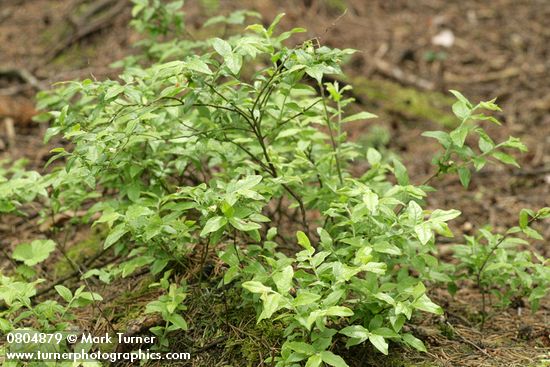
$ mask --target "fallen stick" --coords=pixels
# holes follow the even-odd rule
[[[32,73],[25,69],[15,68],[0,68],[0,77],[14,78],[18,79],[22,82],[30,85],[39,91],[47,89],[47,87],[35,77]]]
[[[510,67],[499,71],[492,72],[488,72],[483,74],[467,75],[466,76],[460,75],[456,75],[448,72],[444,74],[444,81],[447,83],[456,83],[460,84],[473,83],[471,82],[478,83],[491,82],[506,79],[513,78],[519,76],[521,72],[520,68],[514,67]]]
[[[40,290],[36,293],[32,301],[34,303],[36,302],[36,298],[45,294],[53,290],[58,284],[63,284],[67,281],[80,275],[80,271],[76,270],[78,271],[74,271],[66,276],[57,280],[51,284],[47,287]],[[98,259],[108,251],[108,249],[103,249],[95,254],[89,259],[83,263],[87,267],[91,265]],[[118,260],[119,256],[115,256],[103,262],[96,267],[101,268],[117,260]]]
[[[83,26],[77,32],[70,36],[59,44],[59,46],[53,49],[46,57],[44,61],[46,64],[50,62],[60,55],[63,51],[87,37],[99,31],[114,21],[114,20],[128,4],[127,0],[119,0],[116,4],[101,16],[94,20],[87,19],[83,19],[76,22],[76,26]]]
[[[16,143],[15,139],[16,135],[15,134],[14,121],[11,117],[7,117],[3,119],[6,133],[8,146],[13,149],[15,147]]]
[[[228,335],[224,335],[208,343],[202,347],[194,350],[193,351],[194,354],[198,354],[206,351],[210,349],[227,340],[229,337]]]
[[[475,175],[484,177],[494,175],[509,175],[522,177],[527,176],[533,176],[544,175],[550,173],[550,166],[543,166],[530,169],[523,169],[510,171],[506,170],[497,171],[493,170],[476,172]]]
[[[401,83],[407,85],[411,85],[421,89],[428,90],[435,90],[435,83],[425,79],[419,77],[413,74],[405,72],[397,66],[393,65],[388,62],[378,58],[377,57],[374,61],[375,70],[386,76],[396,80]]]
[[[475,343],[461,335],[454,327],[451,323],[447,322],[446,323],[460,340],[472,346],[483,354],[489,358],[492,358],[492,356],[488,354],[485,350]]]

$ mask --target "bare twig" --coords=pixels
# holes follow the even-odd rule
[[[118,15],[120,15],[122,11],[128,4],[127,0],[119,0],[107,11],[102,15],[93,20],[87,19],[83,17],[82,20],[74,21],[78,27],[76,32],[64,40],[60,42],[58,46],[53,49],[45,58],[44,63],[49,63],[66,50],[83,39],[99,31],[112,23]]]
[[[489,358],[493,358],[487,352],[478,345],[477,344],[462,336],[453,326],[453,325],[448,322],[445,323],[453,330],[453,331],[459,338],[462,341],[472,346],[479,351]]]
[[[27,84],[40,91],[48,88],[40,81],[29,71],[25,69],[19,68],[0,68],[0,77],[12,78],[16,78],[22,82]]]
[[[11,117],[7,117],[3,119],[7,138],[8,142],[8,146],[9,146],[13,149],[16,145],[15,136],[14,121]]]
[[[501,70],[493,72],[486,72],[482,74],[470,75],[456,75],[448,72],[444,74],[444,78],[445,82],[450,83],[455,83],[459,84],[466,83],[477,83],[492,82],[504,79],[514,78],[520,75],[521,69],[514,67],[511,67]]]
[[[196,354],[201,353],[216,346],[221,343],[228,339],[229,336],[228,335],[224,335],[208,343],[202,347],[197,349],[193,351],[193,354]]]
[[[48,293],[54,289],[58,285],[64,283],[69,280],[76,277],[80,274],[79,271],[74,271],[71,273],[64,277],[59,279],[45,288],[40,290],[36,293],[35,298]],[[89,266],[108,251],[108,249],[103,249],[105,250],[100,251],[93,256],[87,261],[84,263],[86,267]],[[99,265],[100,268],[105,266],[112,262],[116,261],[119,257],[113,257]]]
[[[387,77],[394,79],[401,83],[405,85],[409,85],[425,90],[435,90],[435,84],[430,81],[417,76],[411,73],[406,72],[394,65],[393,65],[386,61],[381,59],[375,59],[374,62],[375,70]]]

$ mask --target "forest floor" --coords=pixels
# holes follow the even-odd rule
[[[521,168],[493,168],[473,176],[470,190],[463,189],[457,178],[449,177],[433,182],[435,189],[445,188],[430,195],[429,207],[461,209],[463,215],[455,221],[453,229],[457,238],[489,223],[500,232],[516,224],[520,209],[550,206],[550,29],[550,2],[543,0],[496,0],[491,2],[428,0],[417,1],[347,0],[299,0],[263,1],[242,0],[232,2],[188,1],[185,8],[191,32],[200,30],[202,21],[208,16],[240,8],[255,9],[268,21],[277,13],[286,12],[281,27],[303,26],[309,30],[295,41],[316,38],[321,44],[360,50],[344,68],[360,107],[381,116],[368,124],[351,126],[348,132],[352,138],[398,154],[407,166],[413,182],[419,183],[432,172],[430,161],[437,150],[437,144],[419,134],[452,123],[448,89],[458,89],[472,101],[498,99],[503,127],[490,132],[499,140],[511,135],[521,138],[530,151],[518,158]],[[8,136],[0,126],[0,160],[26,157],[33,168],[40,169],[49,157],[49,147],[41,144],[44,127],[29,120],[35,111],[32,102],[34,92],[55,82],[79,78],[116,78],[117,71],[108,67],[113,62],[133,52],[131,45],[139,37],[129,28],[130,8],[123,0],[115,16],[109,16],[110,9],[98,9],[94,14],[87,13],[94,6],[82,7],[85,1],[63,0],[2,0],[0,11],[0,114],[15,118],[15,136]],[[447,310],[445,317],[420,317],[413,332],[428,345],[428,354],[419,354],[403,349],[396,357],[382,358],[365,347],[349,350],[349,363],[354,366],[550,366],[550,302],[545,301],[535,315],[521,304],[505,310],[495,310],[481,332],[477,326],[480,296],[472,285],[452,297],[444,290],[433,292],[432,297]],[[236,311],[227,313],[214,293],[201,292],[190,304],[191,331],[180,337],[177,344],[194,351],[192,364],[198,366],[257,365],[276,348],[277,330],[264,330],[254,326],[253,318],[243,320]],[[131,314],[137,305],[146,303],[156,295],[147,290],[148,278],[136,276],[99,291],[110,302],[111,322],[120,329],[135,327],[145,329],[149,321]],[[34,221],[0,222],[0,245],[8,250],[14,245],[51,229],[52,223],[39,223]],[[93,233],[78,229],[69,242],[76,257],[95,253]],[[52,281],[67,275],[66,264],[60,259],[43,269]],[[106,328],[93,313],[78,320],[84,328]],[[543,256],[550,257],[549,241],[538,241],[533,244]],[[7,69],[28,70],[37,80],[13,75]],[[550,239],[550,227],[539,226],[539,230],[546,239]],[[2,258],[0,268],[9,267]],[[140,326],[128,325],[131,319]],[[222,295],[231,301],[232,294]],[[450,244],[441,242],[442,249]]]

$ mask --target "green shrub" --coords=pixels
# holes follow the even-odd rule
[[[369,341],[379,351],[387,355],[390,340],[425,352],[425,344],[402,328],[417,310],[441,315],[444,311],[427,297],[426,284],[453,282],[450,266],[438,264],[435,234],[453,236],[446,223],[460,215],[459,210],[422,209],[430,186],[412,184],[405,168],[397,159],[387,163],[378,151],[348,141],[341,125],[377,117],[367,112],[348,115],[345,108],[353,101],[344,94],[352,87],[328,81],[327,75],[341,74],[340,65],[354,51],[327,48],[312,40],[290,48],[288,38],[304,29],[298,28],[278,34],[276,30],[281,14],[267,28],[257,23],[225,40],[214,38],[203,40],[163,40],[172,31],[185,32],[178,2],[168,5],[134,0],[134,25],[152,35],[140,43],[145,52],[117,63],[124,68],[119,80],[68,82],[40,96],[39,106],[50,111],[40,117],[52,121],[45,140],[61,134],[71,148],[55,148],[53,160],[64,161],[42,177],[20,173],[2,184],[14,187],[0,195],[3,211],[23,210],[20,198],[30,201],[41,193],[43,212],[55,214],[88,207],[84,223],[106,228],[105,246],[127,259],[107,274],[100,269],[87,274],[109,283],[113,277],[126,277],[146,265],[154,275],[183,268],[198,256],[202,269],[193,281],[204,280],[204,266],[218,255],[226,267],[222,284],[243,288],[242,300],[257,307],[258,322],[278,322],[285,328],[285,339],[276,366],[318,365],[347,366],[345,361],[330,350],[334,342],[342,337],[348,347]],[[462,123],[453,131],[425,133],[441,142],[445,151],[434,160],[438,168],[433,176],[456,171],[465,187],[470,182],[470,165],[480,170],[490,159],[516,164],[503,148],[525,149],[514,137],[495,145],[477,122],[497,120],[476,110],[499,110],[492,100],[474,106],[456,91],[457,102],[452,109]],[[187,289],[164,276],[159,284],[167,293],[148,305],[147,312],[161,312],[167,327],[153,330],[167,344],[167,332],[188,327],[181,314]],[[216,17],[205,25],[238,24],[254,13],[238,12],[226,17]],[[354,178],[349,168],[360,161],[368,161],[368,170]],[[466,144],[470,134],[478,134],[480,153]],[[14,310],[0,315],[17,325]],[[36,186],[24,180],[26,175],[42,184]],[[68,300],[71,291],[61,290],[60,295]],[[548,283],[537,293],[547,292]]]

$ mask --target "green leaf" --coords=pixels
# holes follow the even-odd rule
[[[273,280],[276,286],[278,291],[282,294],[286,293],[291,289],[294,272],[292,266],[288,265],[283,269],[279,272],[273,273]]]
[[[483,153],[486,153],[494,148],[495,146],[494,142],[485,134],[480,134],[478,144],[478,146]]]
[[[529,220],[529,214],[527,210],[523,209],[520,211],[519,220],[519,225],[522,230],[526,228],[528,226]]]
[[[489,121],[497,125],[502,125],[500,121],[494,117],[483,114],[477,114],[475,115],[471,115],[470,117],[471,119],[476,120]]]
[[[243,283],[242,282],[242,287],[253,293],[266,293],[273,292],[273,291],[270,287],[266,286],[261,283],[257,281],[248,281]]]
[[[400,335],[393,330],[389,328],[385,327],[379,327],[379,328],[372,330],[372,334],[382,336],[385,338],[398,338],[399,336]]]
[[[0,331],[6,334],[11,331],[14,327],[13,328],[12,322],[10,322],[5,319],[0,317]],[[319,359],[320,361],[320,356]]]
[[[487,162],[487,160],[483,157],[479,156],[473,158],[474,167],[476,171],[480,171],[485,165]]]
[[[229,56],[233,54],[232,48],[230,44],[226,41],[222,39],[218,38],[214,38],[213,41],[213,46],[217,53],[219,54],[225,59]]]
[[[249,219],[255,222],[262,222],[266,223],[271,221],[271,219],[261,214],[257,213],[252,213],[254,214],[250,215],[248,219]]]
[[[251,231],[256,229],[260,229],[261,227],[262,226],[257,223],[251,222],[247,222],[239,218],[233,217],[234,218],[229,218],[229,223],[238,230],[244,232]]]
[[[129,230],[124,223],[121,223],[113,228],[105,240],[104,247],[105,249],[109,247],[119,240],[122,236],[128,232]]]
[[[287,346],[292,350],[297,352],[303,354],[310,356],[312,355],[316,352],[315,348],[311,345],[304,342],[292,341],[294,342],[289,342],[284,344]]]
[[[307,361],[305,367],[318,367],[321,365],[322,361],[321,355],[320,354],[316,354],[311,356],[310,356]]]
[[[365,271],[372,272],[378,274],[384,274],[387,268],[387,264],[382,262],[372,262],[372,261],[360,267],[362,271]]]
[[[238,74],[242,66],[242,56],[238,55],[239,54],[234,53],[229,43],[219,38],[215,38],[213,41],[213,46],[217,53],[221,55],[224,59],[226,65],[233,74]]]
[[[267,31],[268,36],[271,37],[272,34],[275,28],[286,14],[284,13],[279,13],[275,18],[268,28]]]
[[[427,131],[420,134],[423,136],[433,138],[437,140],[441,144],[445,147],[449,145],[451,141],[449,134],[445,132],[441,131]]]
[[[357,267],[349,266],[345,264],[339,262],[335,262],[333,266],[333,272],[334,276],[337,281],[348,281],[357,274],[362,271],[362,267]]]
[[[297,27],[299,28],[293,28],[292,30],[285,32],[281,33],[277,38],[277,42],[281,42],[287,39],[296,33],[302,33],[307,32],[307,30],[303,28]]]
[[[452,110],[455,115],[462,120],[466,120],[469,116],[471,112],[470,108],[465,103],[461,101],[456,101],[452,106]]]
[[[428,223],[424,223],[417,225],[413,228],[420,242],[424,245],[429,242],[432,237],[432,232],[431,228]]]
[[[497,104],[493,103],[497,100],[495,99],[493,99],[493,100],[479,103],[479,107],[482,108],[487,109],[491,111],[502,111],[500,107]]]
[[[323,75],[328,74],[334,74],[339,72],[339,70],[331,66],[329,66],[325,64],[315,64],[315,65],[308,67],[306,67],[305,72],[319,83],[323,82],[322,81]]]
[[[212,72],[208,66],[205,62],[197,58],[193,58],[185,63],[186,67],[189,69],[202,73],[210,75],[212,75]]]
[[[455,209],[447,210],[435,209],[430,216],[430,221],[435,222],[446,222],[456,218],[461,215],[460,211]]]
[[[353,325],[345,327],[338,332],[350,338],[354,338],[360,340],[357,344],[361,343],[367,340],[369,336],[369,330],[364,327],[361,325]]]
[[[305,249],[313,253],[314,250],[308,238],[304,232],[302,231],[297,231],[296,236],[297,236],[298,244],[302,246]]]
[[[21,261],[28,266],[33,266],[45,260],[49,257],[50,253],[54,251],[56,246],[55,242],[51,240],[35,240],[30,243],[24,243],[17,246],[14,250],[12,254],[13,259]]]
[[[412,306],[417,309],[436,314],[440,315],[443,314],[443,309],[439,306],[431,301],[428,297],[428,296],[424,294],[413,303]]]
[[[172,314],[168,317],[168,321],[175,325],[178,329],[185,330],[183,331],[188,330],[188,326],[186,321],[185,320],[181,315],[177,314]]]
[[[367,159],[368,161],[372,166],[380,163],[382,157],[381,155],[376,149],[372,148],[368,148],[367,153]]]
[[[461,125],[450,133],[450,137],[453,143],[459,147],[463,147],[464,143],[469,131],[467,127],[463,125]]]
[[[322,296],[318,294],[305,291],[301,291],[297,296],[292,303],[295,307],[312,304],[319,300]]]
[[[272,227],[271,229],[270,227],[266,235],[266,239],[270,241],[274,238],[275,238],[278,232],[278,231],[277,227]]]
[[[357,113],[353,115],[347,117],[341,120],[341,123],[345,123],[360,120],[364,120],[376,118],[379,117],[376,115],[368,112],[362,111],[364,112]]]
[[[471,177],[471,173],[469,168],[467,167],[459,167],[458,169],[458,173],[461,184],[466,188],[468,188],[470,181]]]
[[[527,226],[528,227],[523,228],[522,231],[525,234],[529,237],[538,240],[544,240],[544,238],[535,230]]]
[[[319,83],[323,82],[322,81],[323,74],[325,69],[320,65],[316,65],[306,68],[306,73],[313,78]]]
[[[206,223],[200,234],[200,237],[204,237],[213,232],[216,232],[227,224],[227,218],[221,216],[217,216],[209,219]]]
[[[71,302],[71,301],[73,298],[72,292],[66,287],[62,285],[57,285],[54,287],[58,294],[67,302]]]
[[[266,29],[260,24],[251,24],[253,25],[249,25],[244,29],[249,30],[250,30],[258,34],[261,34],[266,32]]]
[[[320,354],[322,361],[327,364],[331,366],[338,367],[349,367],[347,363],[339,356],[329,351],[321,351]]]
[[[386,355],[388,354],[388,344],[383,336],[372,334],[369,335],[369,340],[374,347],[381,352]]]
[[[104,211],[99,219],[97,219],[94,223],[94,225],[100,223],[108,223],[109,227],[113,227],[112,226],[116,220],[122,216],[121,214],[113,211]]]
[[[407,333],[402,335],[402,338],[405,343],[415,349],[422,352],[427,352],[426,348],[423,342],[419,339],[415,337],[411,334]]]
[[[376,242],[373,246],[373,248],[376,252],[383,253],[398,256],[402,254],[401,250],[396,246],[386,241],[378,241],[380,242]]]
[[[371,191],[369,191],[363,195],[363,201],[370,212],[373,215],[377,213],[378,206],[379,202],[379,199],[377,194]]]
[[[502,144],[502,146],[510,148],[516,149],[521,152],[525,152],[528,151],[527,147],[522,143],[520,139],[510,136],[507,141]]]
[[[276,293],[272,293],[262,298],[263,302],[263,310],[258,318],[257,323],[264,319],[268,319],[280,308],[281,304],[284,299],[280,294]]]
[[[263,177],[259,175],[250,175],[245,178],[240,180],[236,182],[235,187],[236,187],[235,192],[241,192],[247,190],[249,190],[255,187],[262,181]]]
[[[449,92],[455,96],[458,100],[462,102],[467,106],[471,108],[472,106],[471,104],[465,96],[461,93],[455,90],[449,90]]]
[[[394,173],[399,184],[399,185],[404,186],[409,185],[409,177],[407,171],[405,167],[399,160],[395,159],[393,160],[394,172]]]
[[[243,60],[241,55],[236,54],[232,54],[225,59],[225,62],[230,71],[235,75],[237,75],[240,71],[242,67]]]
[[[120,85],[115,85],[113,86],[108,88],[105,95],[105,100],[108,100],[117,96],[124,91],[124,87]]]
[[[538,210],[536,216],[540,219],[545,219],[550,217],[550,207],[545,207]]]
[[[395,306],[395,300],[388,294],[380,292],[374,294],[374,297],[380,300],[385,302],[390,305]]]
[[[320,237],[321,243],[322,244],[327,248],[328,247],[329,248],[333,245],[333,241],[331,236],[330,235],[326,230],[322,228],[318,228],[318,233]]]
[[[519,168],[520,167],[516,160],[511,156],[503,152],[499,151],[496,151],[490,154],[492,156],[503,163],[513,165]]]
[[[352,310],[346,307],[342,306],[332,306],[330,307],[323,312],[327,316],[335,316],[346,317],[351,316],[355,313]]]
[[[423,213],[423,211],[419,204],[417,203],[413,200],[411,200],[408,205],[407,212],[408,215],[414,224],[419,223],[424,218]]]

